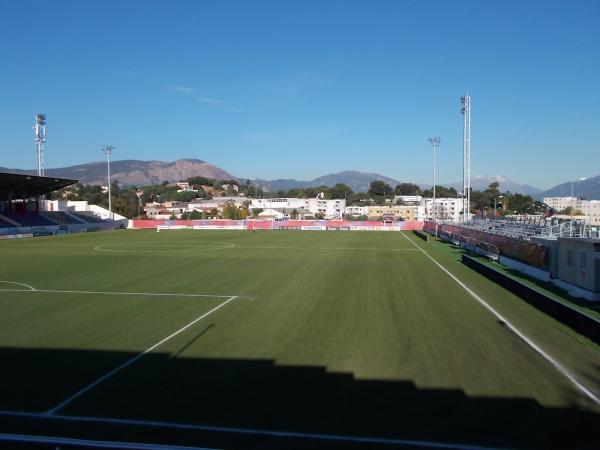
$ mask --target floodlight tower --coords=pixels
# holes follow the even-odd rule
[[[461,97],[461,113],[463,116],[463,221],[467,221],[470,216],[471,179],[470,162],[470,147],[471,139],[470,135],[471,121],[471,98],[468,93],[465,96]]]
[[[110,156],[115,146],[107,145],[102,148],[103,152],[107,155],[107,168],[108,190],[108,198],[109,214],[110,220],[114,220],[112,209],[111,196],[111,186],[110,163]]]
[[[435,235],[437,238],[437,233],[436,210],[436,179],[435,181],[436,175],[436,165],[435,163],[436,149],[439,145],[441,141],[440,137],[432,137],[427,140],[432,144],[433,156],[433,187],[432,210],[433,210],[432,217],[435,228]]]
[[[33,127],[34,133],[34,141],[36,145],[37,157],[37,176],[44,176],[44,151],[43,147],[46,140],[46,118],[45,114],[36,114],[35,118],[35,122]]]

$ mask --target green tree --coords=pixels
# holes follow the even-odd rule
[[[436,198],[458,198],[458,192],[453,187],[447,188],[440,185],[436,185]],[[422,192],[423,197],[429,198],[433,198],[433,189],[428,189]]]
[[[347,185],[342,183],[337,183],[333,188],[329,189],[329,193],[331,198],[334,199],[339,199],[348,198],[346,197],[353,194],[353,190],[348,186]]]
[[[232,203],[226,203],[223,207],[223,215],[222,213],[223,218],[235,220],[240,219],[240,212],[238,208]]]
[[[582,210],[575,208],[573,208],[570,206],[559,212],[559,214],[562,214],[572,216],[581,216],[585,214],[581,211]]]
[[[294,208],[290,214],[290,218],[293,219],[297,219],[299,215],[298,211]]]
[[[370,183],[370,185],[368,193],[374,196],[381,196],[390,195],[394,192],[391,186],[383,181],[379,180],[375,180]]]
[[[415,184],[411,183],[400,183],[395,187],[394,191],[395,195],[419,195],[421,191],[419,186]]]

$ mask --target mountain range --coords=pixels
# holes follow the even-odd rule
[[[193,159],[183,159],[172,162],[129,160],[111,161],[111,179],[125,186],[159,184],[165,181],[174,182],[186,179],[195,176],[202,176],[209,178],[223,180],[231,180],[237,178],[220,168],[201,160]],[[82,184],[107,185],[107,162],[93,162],[89,163],[61,168],[45,169],[46,176],[79,180]],[[11,169],[0,167],[0,172],[6,172],[28,174],[35,175],[37,171],[31,170]]]
[[[551,197],[560,197],[569,196],[573,193],[574,196],[590,200],[600,200],[600,175],[582,180],[573,182],[573,185],[569,182],[561,184],[540,193],[536,194],[536,198]]]
[[[240,179],[228,172],[214,165],[198,159],[183,159],[172,162],[156,161],[124,160],[111,162],[111,178],[123,186],[138,185],[159,184],[165,181],[174,182],[197,176],[222,180]],[[279,179],[271,180],[255,179],[252,183],[268,191],[284,191],[294,188],[314,187],[323,185],[331,187],[338,183],[345,183],[355,192],[366,192],[371,181],[381,180],[394,187],[401,181],[375,173],[349,170],[330,174],[307,181],[292,179]],[[503,175],[489,176],[477,175],[472,180],[473,190],[483,190],[493,182],[498,182],[500,191],[530,195],[537,199],[552,196],[571,196],[571,182],[565,183],[544,191],[527,184],[520,184]],[[99,185],[106,185],[106,162],[94,162],[61,168],[45,169],[46,176],[75,179],[84,184]],[[588,199],[600,199],[600,174],[598,176],[574,182],[574,195]],[[11,169],[0,167],[0,172],[35,174],[34,170]],[[462,191],[462,182],[446,184],[458,191]],[[411,181],[424,189],[429,189],[431,185]]]
[[[282,190],[285,191],[295,188],[301,188],[323,186],[333,187],[335,184],[342,183],[347,185],[355,192],[366,192],[369,188],[371,181],[377,180],[381,180],[393,187],[400,183],[399,181],[376,173],[368,173],[356,171],[343,171],[338,173],[324,175],[309,181],[300,181],[293,179],[286,179],[266,180],[258,179],[254,180],[254,184],[265,190],[273,192]]]

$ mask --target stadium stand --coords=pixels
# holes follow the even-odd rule
[[[556,220],[546,219],[530,220],[503,218],[486,218],[484,219],[475,217],[470,221],[454,225],[473,230],[488,233],[505,236],[517,239],[529,241],[533,237],[556,237],[560,236],[573,237],[580,237],[584,232],[584,226],[583,222],[574,220],[570,221],[560,222]]]
[[[57,225],[58,223],[47,218],[38,213],[32,212],[5,212],[1,213],[6,217],[16,222],[21,226],[27,227],[36,226],[44,226]]]
[[[74,184],[76,180],[20,174],[1,172],[0,177],[0,221],[1,235],[19,234],[25,230],[21,228],[36,227],[33,234],[52,233],[61,225],[66,225],[57,220],[52,220],[52,217],[45,217],[39,213],[40,207],[39,199],[53,191]]]
[[[0,217],[0,228],[7,228],[16,227],[16,225],[3,219],[4,218]]]
[[[73,217],[73,215],[67,213],[62,211],[44,211],[39,213],[44,217],[59,224],[81,224],[86,222],[78,217]]]
[[[97,216],[91,213],[87,214],[79,212],[70,212],[70,216],[71,215],[80,220],[87,223],[101,223],[105,222],[104,220]]]

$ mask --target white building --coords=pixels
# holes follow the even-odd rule
[[[544,203],[555,210],[555,212],[560,212],[572,206],[576,210],[580,210],[585,218],[586,224],[594,226],[600,226],[600,200],[583,200],[576,197],[545,197],[543,200]]]
[[[345,199],[333,199],[311,198],[306,199],[294,198],[265,198],[261,199],[253,199],[249,207],[250,210],[257,209],[293,210],[305,210],[316,216],[321,215],[326,219],[338,219],[342,218],[345,211]]]
[[[359,217],[364,215],[364,216],[368,215],[369,207],[367,206],[347,206],[345,210],[345,212],[346,216]]]
[[[578,209],[577,202],[580,200],[576,197],[543,197],[543,202],[551,208],[558,212],[562,211],[567,208],[573,206]]]
[[[420,204],[422,200],[422,196],[418,195],[398,195],[394,197],[394,204],[403,203],[401,204],[410,205],[418,205]]]
[[[579,205],[577,208],[581,210],[586,217],[587,224],[594,226],[600,226],[600,200],[592,200],[588,201],[584,200],[581,200]]]
[[[179,193],[182,192],[197,192],[199,191],[195,189],[187,182],[178,182],[176,184],[178,188],[177,192]]]
[[[462,213],[463,199],[461,198],[436,198],[435,202],[436,218],[437,220],[441,220],[459,222],[462,218],[461,211]],[[419,215],[423,212],[425,220],[433,220],[433,198],[425,198],[421,200],[421,206],[425,209],[417,212],[417,220],[419,220]]]

